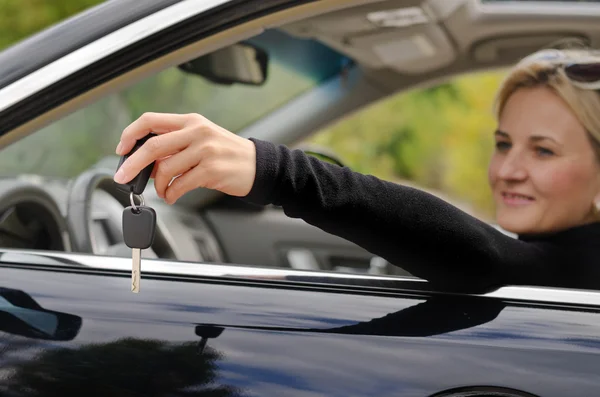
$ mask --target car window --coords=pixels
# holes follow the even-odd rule
[[[237,132],[344,70],[352,61],[313,40],[295,39],[277,31],[268,31],[249,41],[269,52],[270,61],[267,80],[263,86],[221,85],[185,72],[176,67],[165,70],[58,120],[4,149],[0,161],[0,171],[3,178],[31,174],[67,180],[108,159],[112,165],[116,157],[114,151],[123,128],[145,112],[199,113],[233,132]],[[485,177],[486,162],[493,147],[494,120],[491,113],[493,94],[501,79],[501,73],[490,73],[459,78],[439,86],[399,94],[368,107],[313,135],[302,144],[310,154],[332,162],[342,162],[358,171],[401,183],[414,185],[433,192],[482,219],[491,218],[491,203]],[[410,274],[349,243],[333,239],[328,240],[290,219],[266,217],[261,220],[227,215],[217,211],[207,215],[227,253],[223,256],[208,254],[200,247],[200,256],[186,256],[191,259],[312,270],[358,273],[404,275]],[[237,236],[257,227],[273,228],[260,234]],[[103,234],[93,229],[97,245]],[[195,238],[199,245],[208,244],[205,237]],[[195,230],[202,226],[197,222],[187,219]]]
[[[216,84],[196,75],[186,73],[176,67],[165,70],[115,94],[106,97],[53,123],[16,143],[3,149],[0,161],[0,175],[6,177],[28,174],[60,178],[73,178],[108,156],[114,156],[114,151],[123,128],[145,112],[180,113],[199,113],[231,131],[236,132],[322,82],[340,71],[349,61],[338,53],[314,41],[293,39],[284,33],[271,30],[247,41],[266,50],[270,58],[267,80],[262,86]]]

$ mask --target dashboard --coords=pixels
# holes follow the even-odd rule
[[[146,257],[156,257],[195,262],[223,262],[224,257],[217,240],[200,213],[181,207],[168,205],[154,195],[147,193],[144,194],[146,205],[151,206],[157,212],[157,237],[152,247],[142,254]],[[122,213],[124,209],[123,205],[109,194],[98,189],[93,193],[90,226],[90,230],[95,253],[116,256],[131,256],[131,250],[127,247],[123,247],[122,226]]]

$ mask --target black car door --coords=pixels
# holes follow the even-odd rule
[[[0,266],[1,292],[0,315],[1,364],[0,391],[7,396],[63,395],[75,392],[101,396],[168,395],[245,396],[312,396],[430,396],[440,392],[478,390],[482,395],[526,396],[515,391],[529,392],[537,396],[590,396],[600,385],[594,370],[600,365],[598,307],[537,302],[527,299],[444,295],[426,292],[414,282],[405,282],[402,290],[391,281],[365,277],[362,282],[330,281],[322,275],[313,282],[291,269],[286,277],[261,275],[258,268],[251,277],[227,277],[228,266],[222,266],[223,277],[145,272],[140,295],[129,292],[129,272],[109,269],[125,262],[118,258],[106,258],[106,270],[69,265],[32,265],[41,259],[33,255],[19,264],[3,262]],[[70,261],[85,263],[85,256],[71,255]],[[555,291],[554,300],[560,300],[560,291]],[[509,394],[484,394],[491,391]]]

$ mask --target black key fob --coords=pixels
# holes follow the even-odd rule
[[[124,184],[116,183],[118,189],[128,193],[132,192],[137,195],[142,194],[146,187],[153,169],[155,162],[153,162],[147,166],[135,177],[130,181]],[[138,140],[132,149],[128,154],[122,156],[119,162],[117,169],[118,170],[125,161],[128,158],[140,148],[147,140],[156,135],[156,134],[151,133],[146,136]]]
[[[145,206],[136,206],[136,209],[130,206],[129,206],[124,209],[122,219],[124,243],[130,248],[135,249],[146,249],[151,247],[154,241],[156,230],[156,213],[153,208]]]

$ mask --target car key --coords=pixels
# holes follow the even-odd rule
[[[145,189],[153,169],[155,162],[153,162],[148,165],[133,179],[125,184],[115,183],[119,189],[128,193],[132,192],[137,195],[141,195]],[[138,140],[130,152],[122,156],[118,165],[117,170],[121,167],[122,164],[146,142],[150,138],[157,135],[153,133],[151,133],[146,136]]]
[[[123,212],[122,220],[123,224],[123,236],[125,244],[132,249],[132,277],[131,292],[138,293],[140,289],[141,271],[141,250],[149,248],[153,244],[156,230],[156,214],[154,209],[144,205],[143,197],[140,196],[141,205],[136,205],[133,200],[133,191],[130,195],[131,201],[131,206],[126,207]]]

